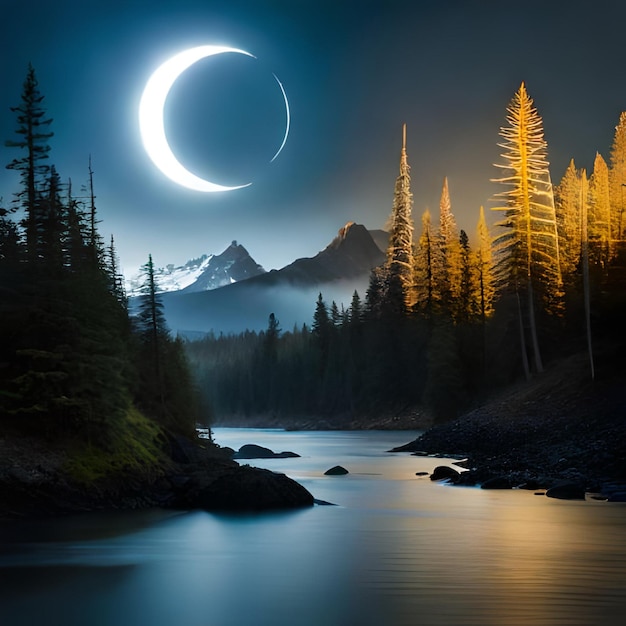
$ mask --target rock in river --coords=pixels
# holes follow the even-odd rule
[[[301,456],[297,454],[289,451],[277,453],[267,448],[254,444],[245,444],[233,456],[234,459],[247,459],[270,458],[296,458]]]
[[[579,484],[573,483],[562,483],[564,484],[557,485],[547,490],[545,495],[552,498],[571,500],[585,500],[585,488]]]
[[[460,475],[458,471],[448,466],[437,466],[433,471],[430,477],[431,481],[447,480],[446,479],[453,483],[458,482]]]
[[[345,475],[349,473],[348,470],[341,466],[337,465],[327,470],[324,474],[325,475],[333,476],[340,475]]]
[[[284,475],[262,469],[246,466],[225,468],[216,475],[202,472],[195,472],[179,492],[178,508],[200,508],[211,511],[258,511],[295,508],[312,506],[314,502],[313,496],[300,484]]]

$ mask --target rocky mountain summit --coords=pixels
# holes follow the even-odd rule
[[[155,268],[155,278],[159,293],[180,292],[189,293],[215,289],[257,276],[266,273],[264,268],[251,257],[246,248],[235,240],[219,255],[205,254],[180,265],[169,264],[164,267]],[[144,278],[141,272],[132,277],[128,282],[127,287],[128,296],[132,297],[140,295]]]

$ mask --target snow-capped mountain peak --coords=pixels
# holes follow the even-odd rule
[[[188,261],[183,265],[177,266],[170,264],[155,269],[155,280],[159,293],[182,291],[189,292],[211,290],[264,273],[264,269],[252,259],[246,249],[234,240],[220,255],[203,255],[198,258]],[[140,295],[145,278],[141,272],[131,277],[127,284],[127,292],[130,297]]]

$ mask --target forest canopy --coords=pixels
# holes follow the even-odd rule
[[[20,185],[11,204],[0,209],[0,429],[57,437],[76,437],[105,446],[139,409],[166,432],[195,436],[195,425],[199,417],[195,390],[181,343],[172,338],[161,310],[150,257],[145,267],[145,284],[137,315],[130,313],[113,238],[106,245],[98,230],[98,218],[91,158],[86,165],[86,194],[75,197],[70,180],[64,182],[51,161],[52,120],[47,116],[34,69],[29,67],[19,103],[12,110],[16,116],[15,138],[6,142],[16,156],[6,167],[19,172]]]

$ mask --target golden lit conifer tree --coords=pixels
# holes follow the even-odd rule
[[[491,239],[485,216],[484,209],[481,205],[477,227],[478,244],[474,252],[474,262],[476,279],[474,285],[476,291],[474,297],[477,304],[478,315],[483,323],[492,315],[495,295],[494,278],[492,264],[492,258]]]
[[[547,158],[547,145],[544,139],[542,120],[522,83],[507,109],[507,126],[500,129],[504,163],[495,165],[503,170],[503,176],[495,180],[508,188],[497,196],[505,202],[493,210],[504,211],[504,218],[496,225],[501,229],[494,242],[495,248],[496,269],[500,285],[516,293],[520,301],[524,300],[535,368],[540,373],[543,369],[538,338],[536,316],[536,308],[541,302],[546,311],[555,312],[561,309],[563,293],[559,259],[559,250],[553,192]],[[526,354],[525,335],[522,331],[522,354]],[[524,330],[522,310],[520,306],[520,329]]]
[[[438,253],[436,257],[436,282],[440,300],[443,310],[449,312],[454,318],[456,315],[455,305],[459,300],[461,276],[460,263],[461,251],[459,241],[459,232],[452,211],[447,178],[444,179],[440,201],[440,221],[438,237]]]
[[[592,263],[605,269],[613,253],[610,235],[610,200],[609,173],[607,164],[601,155],[597,153],[595,158],[593,172],[589,182],[589,230],[588,234],[589,240],[589,256]]]
[[[576,168],[572,158],[560,183],[555,190],[555,197],[561,269],[564,279],[572,280],[579,266],[581,249],[581,200],[582,178],[581,174]]]
[[[412,201],[412,194],[410,188],[410,168],[408,164],[406,148],[406,126],[404,124],[399,176],[396,181],[393,206],[390,218],[390,231],[386,267],[387,290],[386,307],[390,313],[405,315],[411,307],[411,287],[413,279],[413,242],[412,238],[413,226],[411,215]]]
[[[626,112],[621,112],[618,125],[616,127],[611,152],[609,177],[610,185],[610,190],[611,212],[610,218],[611,226],[611,239],[615,241],[624,241],[625,237],[624,231],[626,228]]]
[[[611,222],[612,238],[617,241],[624,240],[626,227],[626,186],[626,112],[621,112],[618,125],[616,127],[611,152],[609,176],[610,184],[611,214]]]
[[[427,208],[422,215],[422,229],[418,242],[414,265],[414,289],[415,311],[430,319],[435,307],[436,289],[435,291],[434,258],[437,253],[430,212]]]

